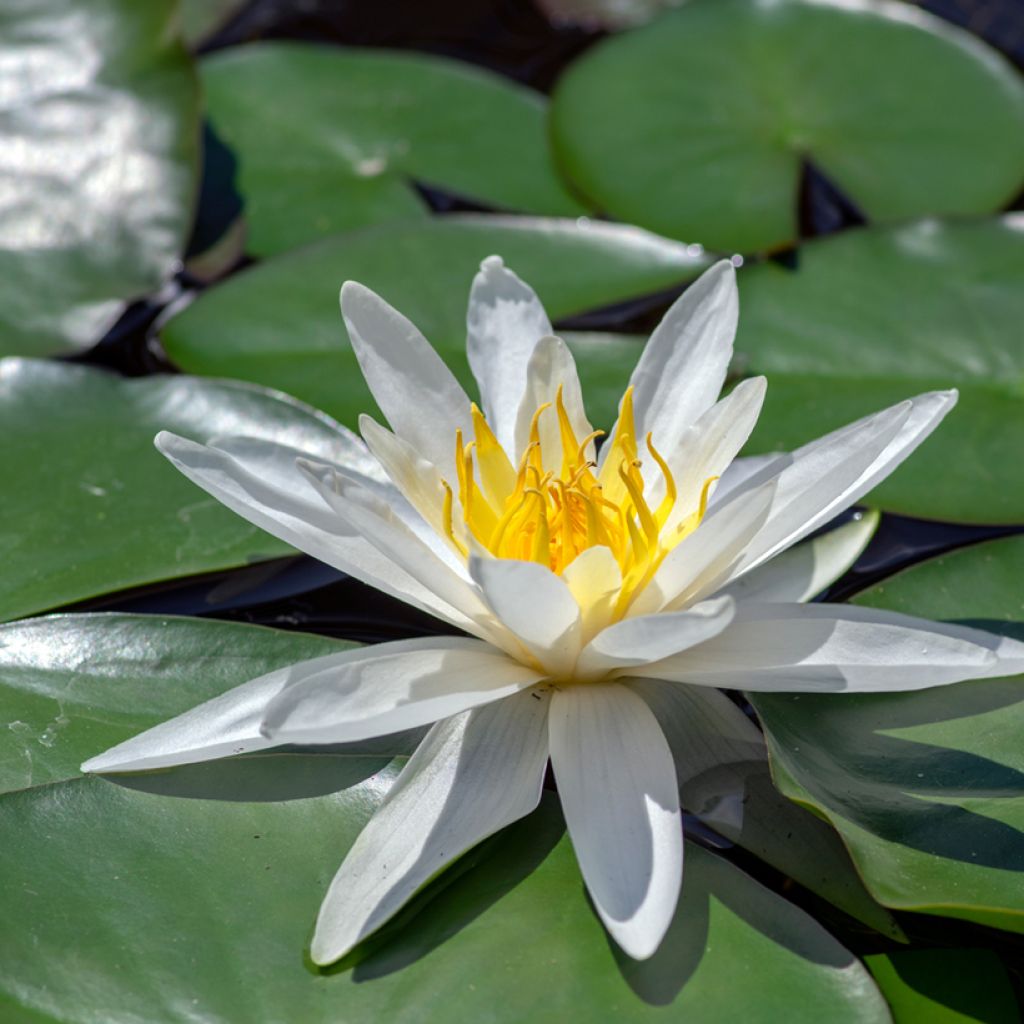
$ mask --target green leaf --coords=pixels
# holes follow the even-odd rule
[[[748,448],[752,452],[790,449],[861,416],[931,388],[960,387],[961,399],[938,432],[867,499],[885,510],[918,517],[979,523],[1024,522],[1024,467],[1017,455],[1024,447],[1024,352],[1019,337],[1024,315],[1024,218],[1013,215],[974,223],[921,222],[893,229],[863,229],[809,243],[801,249],[796,270],[765,262],[740,274],[742,313],[737,341],[739,369],[770,376],[766,406]]]
[[[999,959],[992,951],[984,949],[916,949],[866,957],[866,962],[892,1009],[895,1024],[1017,1024],[1020,1011],[1009,976]]]
[[[536,93],[470,65],[422,54],[328,48],[296,43],[263,43],[220,51],[202,62],[202,76],[214,128],[239,158],[239,187],[245,198],[250,251],[265,256],[344,230],[429,215],[412,181],[506,210],[551,215],[574,215],[585,211],[559,181],[548,147],[545,128],[546,100]]]
[[[170,358],[190,373],[238,376],[282,389],[354,426],[360,413],[375,410],[347,341],[338,306],[338,287],[349,278],[375,290],[418,326],[465,383],[471,380],[465,356],[465,314],[470,285],[482,259],[495,253],[536,290],[555,320],[677,285],[696,277],[708,261],[687,251],[687,247],[627,226],[573,221],[452,215],[414,224],[390,225],[335,237],[276,258],[236,276],[207,292],[164,326],[161,338]],[[592,363],[599,403],[587,403],[594,421],[610,424],[639,350],[621,338],[595,340],[584,335],[575,346],[587,395]]]
[[[176,36],[177,2],[169,0],[9,0],[0,12],[0,47],[5,55],[0,74],[0,151],[4,152],[0,210],[3,233],[0,257],[0,353],[43,354],[94,344],[119,315],[124,302],[154,289],[173,272],[189,230],[197,175],[198,86],[187,56]]]
[[[236,14],[245,6],[246,0],[181,0],[181,16],[183,31],[186,41],[194,48],[199,46],[216,33]]]
[[[803,160],[811,160],[873,220],[891,221],[931,214],[969,214],[996,211],[1016,195],[1024,178],[1024,86],[1011,64],[974,37],[917,9],[869,0],[695,0],[643,28],[611,38],[574,63],[559,82],[552,105],[553,139],[562,167],[598,207],[619,218],[720,251],[757,251],[792,241],[797,235],[797,199]]]
[[[840,831],[871,893],[886,906],[971,920],[1024,933],[1024,756],[1019,738],[1024,734],[1024,699],[1021,677],[970,682],[911,693],[868,695],[751,695],[768,737],[775,778],[783,792],[821,814]],[[936,619],[951,619],[1020,637],[1024,608],[1024,537],[984,543],[916,566],[859,595],[855,603]]]
[[[126,379],[92,368],[10,357],[0,363],[0,472],[4,481],[4,500],[0,515],[0,543],[4,556],[4,584],[0,602],[0,619],[20,617],[107,592],[179,576],[227,568],[291,553],[292,549],[241,519],[185,479],[152,447],[155,432],[164,428],[201,441],[223,433],[263,437],[328,454],[338,428],[331,420],[287,398],[247,384],[167,376]]]

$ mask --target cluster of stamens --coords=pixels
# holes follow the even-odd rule
[[[474,439],[467,441],[457,430],[455,457],[461,526],[454,521],[454,489],[444,480],[444,528],[451,542],[466,557],[471,546],[479,545],[496,557],[535,561],[560,574],[583,550],[602,544],[614,555],[623,577],[622,600],[626,600],[649,580],[669,550],[701,522],[713,477],[703,482],[698,509],[666,530],[677,501],[677,487],[671,471],[647,434],[645,445],[664,478],[665,494],[655,510],[645,500],[630,388],[624,396],[611,447],[600,470],[591,455],[601,431],[594,431],[582,440],[576,437],[559,388],[554,405],[562,450],[560,471],[546,470],[539,421],[553,403],[542,404],[533,415],[528,442],[515,468],[475,404],[472,408]]]

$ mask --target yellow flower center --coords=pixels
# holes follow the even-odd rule
[[[539,426],[541,417],[551,409],[551,403],[542,404],[533,415],[528,444],[515,468],[476,405],[472,407],[474,438],[468,441],[457,430],[454,449],[463,530],[455,523],[453,487],[445,480],[443,523],[449,539],[464,556],[468,556],[467,541],[480,546],[496,557],[535,561],[560,574],[582,552],[599,544],[610,549],[622,572],[623,584],[617,603],[619,614],[651,579],[667,553],[698,526],[705,513],[713,476],[703,481],[696,509],[667,529],[679,495],[671,471],[648,434],[644,443],[665,481],[665,495],[654,510],[645,499],[630,387],[625,393],[611,447],[600,471],[587,453],[601,430],[579,439],[574,432],[559,388],[554,405],[562,451],[560,472],[547,471]]]

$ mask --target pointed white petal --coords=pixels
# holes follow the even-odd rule
[[[630,615],[648,615],[667,609],[680,609],[715,592],[738,563],[748,545],[765,523],[773,503],[776,485],[774,481],[768,482],[745,494],[742,500],[712,511],[695,531],[669,552],[649,584],[637,596],[630,608]]]
[[[382,591],[464,629],[470,621],[446,602],[439,600],[432,587],[423,585],[366,539],[349,523],[339,518],[322,500],[301,471],[296,468],[295,481],[290,487],[279,486],[246,468],[245,464],[224,450],[199,444],[163,431],[155,439],[156,447],[187,477],[233,511],[259,527],[310,555]]]
[[[679,489],[679,497],[665,527],[670,529],[698,508],[704,484],[709,478],[721,478],[749,437],[760,414],[766,392],[766,381],[763,376],[741,381],[726,398],[715,404],[686,432],[675,450],[662,450],[659,436],[653,435],[653,443],[666,459]],[[645,459],[645,483],[650,485],[649,502],[654,508],[664,495],[664,479],[660,470],[652,466],[654,459]]]
[[[683,807],[714,827],[724,828],[734,835],[742,829],[747,795],[747,777],[752,772],[764,772],[767,755],[764,738],[760,731],[735,703],[716,689],[643,678],[619,680],[641,695],[655,715],[672,752]]]
[[[483,410],[498,441],[513,458],[516,452],[515,429],[527,382],[527,365],[539,340],[552,332],[551,324],[543,307],[533,290],[504,265],[500,257],[492,256],[484,260],[472,284],[467,315],[467,353],[471,369],[479,385]]]
[[[182,714],[117,745],[82,765],[83,772],[114,772],[147,770],[201,762],[266,749],[279,744],[261,734],[260,725],[264,711],[272,699],[293,680],[309,672],[323,671],[357,652],[345,651],[288,666],[249,681]]]
[[[789,453],[773,453],[762,455],[737,457],[724,470],[711,495],[709,502],[709,509],[726,502],[734,493],[754,487],[776,476],[793,460]]]
[[[455,637],[427,637],[382,644],[353,651],[350,656],[293,681],[270,701],[263,715],[262,732],[280,744],[323,744],[346,743],[416,728],[511,695],[536,684],[540,674],[509,658],[495,647],[477,640]]]
[[[622,585],[622,574],[617,561],[609,548],[601,544],[584,550],[562,571],[561,576],[580,609],[582,630],[581,643],[587,643],[610,619],[614,604]]]
[[[868,545],[878,526],[879,512],[872,510],[824,534],[795,545],[728,585],[722,592],[730,594],[740,601],[797,603],[810,600],[829,586],[849,569]]]
[[[750,545],[735,572],[737,576],[766,561],[832,518],[848,506],[857,483],[901,433],[913,408],[911,401],[905,401],[832,433],[794,452],[788,465],[772,477],[777,483],[776,497],[765,525]],[[727,504],[741,501],[752,486],[763,482],[758,473],[734,492]],[[771,465],[764,472],[771,472]]]
[[[311,949],[312,960],[319,964],[333,963],[398,912],[411,896],[449,863],[493,833],[530,813],[539,803],[548,753],[546,727],[548,701],[542,694],[524,693],[437,723],[423,741],[382,804],[357,839],[335,877],[321,906]]]
[[[738,303],[734,267],[725,259],[714,265],[689,287],[667,312],[647,343],[631,377],[638,436],[640,440],[653,431],[655,443],[663,453],[675,451],[682,442],[685,432],[716,400],[724,383],[731,356],[738,315]]]
[[[661,613],[624,619],[604,629],[581,652],[574,675],[579,679],[596,678],[617,670],[630,669],[667,658],[717,635],[728,626],[734,615],[734,602],[729,596],[704,602],[685,611]]]
[[[935,428],[956,402],[957,392],[949,391],[927,393],[855,422],[796,450],[789,457],[792,462],[775,475],[772,465],[749,478],[733,496],[762,481],[768,473],[777,476],[779,487],[776,503],[768,522],[740,567],[740,572],[746,572],[803,538],[850,506],[896,468]]]
[[[580,650],[581,636],[581,620],[579,607],[563,580],[545,567],[532,562],[471,556],[468,570],[480,588],[487,603],[496,618],[521,641],[545,671],[555,676],[565,675],[570,671]]]
[[[460,427],[466,436],[471,436],[470,402],[461,385],[416,327],[375,293],[350,280],[341,289],[342,312],[353,349],[375,400],[395,432],[440,469],[443,474],[453,478],[455,430]]]
[[[582,392],[573,355],[563,340],[558,337],[549,335],[540,339],[534,349],[527,367],[526,386],[517,416],[514,439],[515,448],[508,453],[514,464],[518,462],[528,443],[532,419],[537,409],[546,402],[554,405],[559,387],[562,388],[564,406],[575,435],[581,442],[592,430],[583,405]],[[561,438],[556,410],[552,408],[543,413],[538,423],[545,470],[559,472],[562,462]],[[588,455],[593,458],[593,447],[591,441]]]
[[[622,685],[592,683],[553,692],[550,716],[551,758],[570,835],[585,882],[598,913],[617,944],[634,959],[644,959],[655,953],[673,917],[682,881],[683,841],[676,778],[670,750],[652,712],[638,695]]]
[[[1024,644],[967,627],[920,619],[866,607],[822,604],[746,603],[739,605],[733,623],[719,636],[678,656],[644,667],[644,676],[718,687],[773,692],[884,692],[920,689],[978,678],[1009,675],[1024,669]]]

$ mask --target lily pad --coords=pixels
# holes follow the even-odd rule
[[[811,161],[873,220],[890,221],[928,215],[989,213],[1006,205],[1024,185],[1024,85],[1015,69],[995,51],[960,29],[907,5],[860,0],[694,0],[644,27],[607,40],[573,64],[558,84],[552,106],[553,141],[562,166],[587,197],[615,217],[722,251],[758,251],[793,241],[797,234],[797,195],[804,161]]]
[[[742,311],[737,345],[741,370],[769,375],[768,399],[749,448],[753,452],[792,448],[851,420],[930,388],[960,387],[960,402],[936,434],[868,499],[885,510],[919,517],[990,524],[1024,522],[1024,467],[1016,454],[1024,449],[1024,348],[1020,343],[1020,325],[1024,320],[1024,219],[1019,214],[972,223],[921,222],[893,229],[863,229],[806,244],[793,270],[770,262],[745,269],[740,278]]]
[[[1018,677],[970,682],[911,693],[878,695],[752,695],[752,700],[765,727],[777,782],[784,793],[826,817],[841,833],[870,891],[886,906],[976,921],[1015,932],[1024,932],[1024,760],[1020,740],[1024,726],[1024,680]],[[908,569],[858,596],[855,603],[938,619],[953,619],[1021,637],[1024,618],[1024,538],[1014,537],[971,547]]]
[[[538,94],[474,66],[424,54],[340,49],[293,43],[263,43],[219,51],[201,63],[209,114],[218,133],[239,159],[239,188],[245,197],[250,251],[265,256],[336,232],[429,214],[413,183],[439,188],[463,198],[509,211],[550,215],[573,215],[585,212],[558,178],[548,146],[545,125],[547,100]]]
[[[0,597],[0,619],[21,617],[111,591],[175,577],[226,568],[293,553],[291,548],[247,523],[195,488],[153,449],[152,438],[159,429],[168,429],[203,441],[224,433],[248,434],[329,453],[337,433],[332,420],[290,399],[248,384],[166,376],[130,380],[87,367],[11,357],[0,362],[0,430],[4,438],[0,459],[5,495],[0,517],[0,549],[3,553],[4,583]]]
[[[0,46],[5,56],[0,72],[0,222],[4,223],[0,252],[0,353],[45,354],[92,345],[118,317],[126,301],[157,288],[174,270],[190,226],[196,184],[199,89],[188,56],[176,36],[177,3],[172,0],[75,0],[15,0],[0,11]]]
[[[663,950],[640,965],[614,952],[588,903],[555,799],[546,799],[539,812],[473,851],[355,956],[354,967],[318,972],[302,962],[317,907],[334,869],[396,776],[381,760],[358,758],[362,781],[340,777],[330,753],[299,756],[324,785],[319,795],[239,792],[234,781],[240,761],[280,762],[293,755],[271,754],[208,764],[203,798],[158,784],[181,771],[135,775],[131,788],[106,780],[73,778],[75,764],[97,748],[258,673],[341,647],[334,641],[219,622],[124,616],[64,616],[0,627],[0,691],[6,716],[36,728],[51,714],[63,719],[49,745],[19,737],[42,761],[31,779],[10,763],[14,745],[2,754],[0,901],[17,928],[0,929],[0,1014],[4,1019],[75,1024],[101,1020],[172,1021],[182,1017],[234,1024],[262,1021],[423,1020],[555,1021],[601,1019],[612,1009],[618,1021],[702,1019],[710,1024],[779,1019],[874,1024],[890,1021],[883,1002],[863,966],[815,921],[711,853],[689,846],[683,901]]]
[[[164,325],[160,338],[173,361],[188,372],[216,376],[237,376],[282,389],[354,426],[359,413],[375,409],[347,341],[338,306],[338,291],[344,279],[356,280],[375,290],[418,326],[467,385],[471,380],[465,356],[465,315],[470,283],[482,259],[495,253],[536,289],[554,321],[693,280],[707,266],[707,258],[682,245],[629,226],[560,220],[452,215],[420,223],[383,226],[333,237],[254,267],[211,289]],[[639,351],[628,340],[584,337],[576,344],[585,394],[592,371],[600,404],[587,403],[591,417],[610,423]]]

